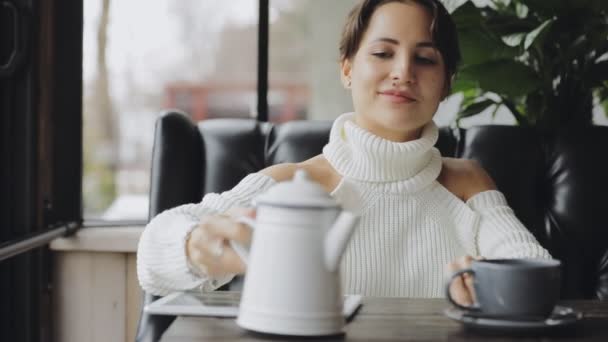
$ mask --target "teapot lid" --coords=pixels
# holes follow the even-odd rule
[[[297,169],[294,174],[292,181],[281,182],[271,188],[266,192],[256,198],[256,204],[267,205],[279,207],[300,207],[327,208],[338,207],[338,203],[316,182],[311,180],[305,170],[301,169]]]

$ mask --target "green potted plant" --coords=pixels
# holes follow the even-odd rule
[[[551,129],[565,125],[592,125],[592,110],[595,103],[608,104],[608,0],[501,0],[475,1],[477,5],[470,1],[460,1],[452,13],[459,32],[463,61],[453,88],[454,92],[461,92],[464,97],[457,120],[474,115],[491,108],[495,111],[503,105],[512,113],[519,125],[534,126]]]

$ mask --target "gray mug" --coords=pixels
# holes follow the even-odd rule
[[[560,295],[561,276],[560,269],[561,264],[559,260],[534,259],[490,259],[473,261],[471,267],[455,272],[450,278],[446,285],[446,297],[454,306],[470,314],[476,314],[482,316],[491,316],[526,319],[544,318],[550,315],[558,300]],[[464,306],[456,303],[450,295],[449,288],[454,279],[467,273],[472,275],[476,298],[476,302],[471,306]]]

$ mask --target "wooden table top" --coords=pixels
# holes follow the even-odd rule
[[[353,320],[346,325],[344,336],[309,338],[306,340],[366,341],[499,341],[608,341],[608,301],[567,301],[559,303],[584,312],[584,318],[574,326],[567,329],[555,329],[536,336],[514,336],[502,333],[497,335],[477,332],[465,329],[461,324],[446,317],[442,312],[450,305],[443,299],[421,299],[365,297],[363,301],[363,305]],[[257,341],[280,340],[303,340],[304,338],[264,335],[247,331],[236,325],[235,319],[202,317],[178,317],[161,338],[162,342],[213,341]]]

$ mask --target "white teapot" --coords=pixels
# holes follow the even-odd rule
[[[342,210],[336,201],[317,183],[309,180],[306,171],[296,170],[293,180],[277,184],[256,199],[257,214],[255,220],[244,219],[254,230],[249,253],[236,243],[231,243],[247,265],[237,324],[246,329],[259,332],[284,335],[315,336],[337,334],[343,332],[344,320],[342,311],[343,301],[339,271],[340,260],[352,233],[358,222],[358,216]]]

